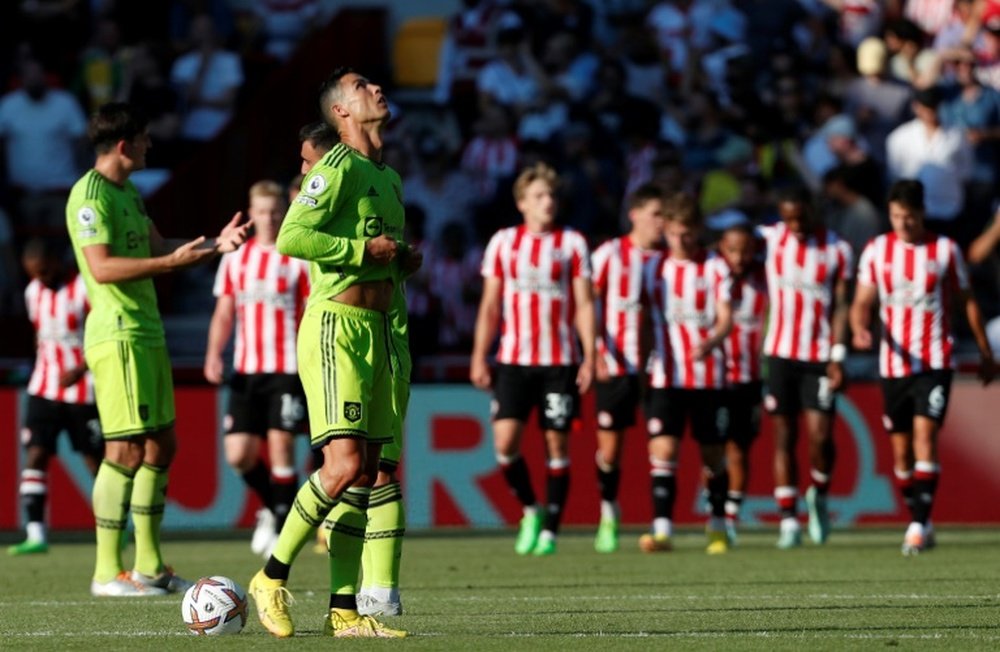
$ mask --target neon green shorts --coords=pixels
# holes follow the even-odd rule
[[[411,362],[409,354],[408,343],[399,341],[399,336],[394,333],[392,339],[394,358],[396,364],[392,382],[393,407],[394,415],[392,430],[392,441],[383,445],[380,455],[380,469],[389,472],[395,471],[401,458],[403,444],[402,439],[410,393],[410,384]]]
[[[173,425],[175,420],[174,393],[170,360],[165,345],[148,345],[122,341],[104,341],[85,350],[85,359],[94,377],[96,402],[104,438],[110,440],[157,432]]]
[[[336,438],[362,438],[371,443],[391,443],[393,436],[392,368],[390,357],[387,316],[383,313],[329,301],[308,307],[299,328],[297,346],[299,373],[307,401],[312,447],[317,448]]]

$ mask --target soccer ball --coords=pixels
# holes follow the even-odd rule
[[[245,591],[231,579],[221,576],[202,577],[186,591],[181,604],[183,620],[191,633],[197,635],[219,635],[238,634],[246,624],[248,603]]]

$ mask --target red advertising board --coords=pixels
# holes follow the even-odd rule
[[[407,427],[402,473],[410,528],[444,526],[493,527],[516,523],[521,512],[496,469],[489,427],[489,396],[463,385],[415,385]],[[179,454],[171,470],[165,527],[173,529],[213,529],[250,525],[256,505],[235,473],[225,466],[221,443],[223,393],[211,387],[178,387],[177,392]],[[892,484],[890,448],[881,426],[881,395],[876,384],[867,383],[850,386],[839,407],[835,434],[838,456],[831,489],[831,508],[837,525],[902,522],[907,518]],[[993,469],[1000,458],[1000,440],[996,438],[995,407],[1000,401],[1000,388],[983,388],[970,381],[957,381],[954,387],[947,422],[941,437],[942,477],[934,517],[939,522],[1000,523],[1000,506],[993,501],[970,501],[969,492],[992,496],[1000,492],[1000,481]],[[92,480],[64,440],[50,471],[50,523],[54,529],[86,529],[93,526],[88,503]],[[595,524],[599,516],[594,464],[594,409],[592,396],[585,399],[580,427],[571,436],[571,488],[565,521],[569,524]],[[0,530],[20,528],[17,492],[21,454],[18,434],[24,402],[22,392],[6,387],[0,393]],[[626,434],[621,491],[623,521],[633,524],[646,523],[652,514],[644,433],[637,427]],[[771,475],[772,442],[767,419],[752,452],[752,470],[744,517],[749,524],[775,520]],[[677,519],[680,523],[701,521],[698,482],[700,465],[697,446],[687,437],[681,449]],[[532,423],[525,437],[524,449],[538,493],[544,497],[544,463],[540,433]],[[308,445],[302,437],[296,454],[303,474],[308,472]],[[799,450],[804,483],[807,473],[804,439]]]

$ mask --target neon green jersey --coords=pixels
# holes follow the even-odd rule
[[[163,326],[158,307],[153,281],[149,279],[100,284],[94,279],[82,251],[89,245],[108,245],[111,257],[150,258],[150,222],[140,195],[130,180],[120,187],[91,168],[72,188],[66,207],[67,226],[77,264],[84,279],[92,308],[86,320],[84,335],[85,348],[110,340],[126,341],[151,344],[165,343]]]
[[[389,167],[371,160],[343,143],[338,143],[311,170],[283,222],[277,240],[278,252],[312,262],[312,286],[309,299],[309,305],[330,299],[353,285],[364,282],[395,279],[398,273],[396,264],[384,266],[364,262],[365,245],[368,240],[383,234],[400,241],[403,232],[404,216],[400,176]]]

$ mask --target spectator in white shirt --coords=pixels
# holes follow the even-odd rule
[[[175,61],[171,74],[171,81],[177,87],[183,109],[181,137],[193,141],[207,141],[212,139],[226,126],[234,111],[238,92],[244,78],[240,59],[237,54],[223,50],[218,45],[214,26],[210,15],[202,14],[193,19],[191,27],[191,38],[195,50],[180,57]]]
[[[962,129],[942,126],[938,112],[941,96],[937,86],[915,92],[912,109],[916,117],[895,129],[886,140],[887,162],[890,183],[902,179],[915,179],[922,182],[926,190],[926,215],[929,229],[963,242],[959,220],[964,204],[964,185],[971,175],[972,151]]]

